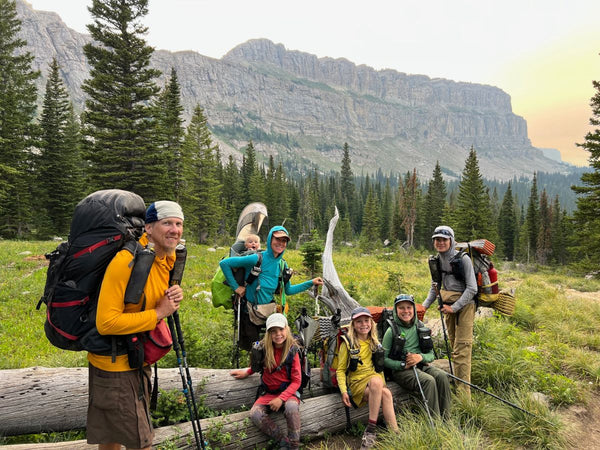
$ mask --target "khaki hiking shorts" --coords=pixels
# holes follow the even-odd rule
[[[144,395],[141,401],[138,397],[141,382],[139,370],[135,370],[123,372],[110,372],[99,369],[89,363],[89,396],[87,422],[87,444],[98,444],[119,443],[129,448],[143,448],[151,446],[153,437],[153,430],[149,409],[151,377],[151,366],[146,366],[143,370],[143,387]]]

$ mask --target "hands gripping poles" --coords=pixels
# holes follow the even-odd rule
[[[172,315],[167,318],[170,330],[173,337],[173,346],[176,356],[183,387],[182,390],[185,396],[193,431],[197,449],[205,449],[205,445],[202,433],[200,421],[194,395],[192,380],[188,365],[184,344],[184,339],[177,310]],[[176,249],[176,258],[169,283],[171,286],[180,284],[185,266],[187,255],[187,249],[184,244],[180,243]]]

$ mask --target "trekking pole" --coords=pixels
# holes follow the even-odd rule
[[[237,313],[236,298],[232,296],[233,316],[233,322],[232,345],[232,358],[231,362],[233,368],[236,364],[236,344],[237,340],[236,340],[237,318]]]
[[[451,356],[451,353],[448,340],[448,336],[445,322],[444,318],[444,314],[441,308],[443,307],[443,302],[439,288],[437,282],[433,282],[433,285],[436,292],[436,297],[437,297],[440,314],[440,316],[445,343],[449,364],[450,374],[454,375]]]
[[[453,375],[454,374],[445,373],[450,377],[480,391],[510,406],[530,415],[534,417],[539,418],[546,420],[546,419],[540,417],[522,408],[517,405],[506,400],[478,386],[473,384]]]
[[[240,336],[240,332],[241,306],[241,298],[238,294],[234,294],[234,308],[237,303],[237,306],[234,312],[234,328],[233,347],[234,345],[233,353],[232,366],[234,363],[236,368],[239,368],[239,352]]]
[[[430,407],[429,409],[428,401],[424,393],[418,374],[417,370],[416,365],[413,365],[412,367],[419,389],[421,395],[423,400],[430,424],[432,428],[435,428],[434,422],[430,412]]]
[[[186,403],[188,408],[197,449],[205,449],[205,444],[203,439],[200,421],[195,400],[191,376],[187,362],[183,336],[178,311],[175,311],[172,315],[167,318],[169,328],[173,337],[173,348],[175,352],[180,375],[182,380],[182,390],[186,399]],[[169,282],[171,286],[180,284],[185,266],[187,255],[187,250],[185,246],[181,244],[176,247],[176,258]]]

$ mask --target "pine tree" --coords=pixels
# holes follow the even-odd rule
[[[528,204],[526,219],[526,229],[527,247],[528,263],[530,255],[531,256],[535,257],[537,250],[537,242],[540,225],[539,210],[539,199],[537,189],[537,174],[534,173]]]
[[[241,177],[232,155],[229,155],[228,162],[223,171],[221,199],[221,203],[224,213],[224,227],[228,235],[234,236],[236,230],[237,222],[242,207],[241,200]]]
[[[511,261],[514,259],[515,243],[515,236],[517,225],[514,202],[510,180],[504,196],[500,210],[498,222],[498,232],[500,239],[500,245],[501,253],[507,260]]]
[[[559,265],[565,264],[567,260],[567,251],[566,246],[568,233],[566,223],[566,214],[562,211],[558,195],[556,195],[552,207],[552,223],[551,228],[552,232],[551,239],[551,248],[552,260]]]
[[[253,201],[260,201],[258,200],[252,200],[250,192],[250,184],[252,178],[258,170],[258,166],[256,160],[256,152],[252,141],[249,141],[245,149],[240,173],[242,181],[242,193],[241,191],[244,206]]]
[[[424,224],[425,232],[430,235],[436,227],[442,224],[443,218],[444,208],[446,204],[446,199],[447,193],[446,188],[446,184],[443,178],[441,168],[438,160],[433,172],[431,181],[429,183],[427,193],[425,197],[425,215]],[[428,248],[433,250],[432,241],[428,239]]]
[[[156,143],[156,124],[154,108],[151,104],[159,90],[154,81],[161,73],[149,67],[150,59],[154,49],[148,45],[143,37],[148,31],[141,21],[148,11],[148,0],[93,0],[90,11],[95,21],[87,27],[94,41],[84,45],[84,52],[91,67],[90,78],[84,81],[82,88],[87,95],[85,119],[90,165],[90,178],[94,188],[120,188],[137,192],[149,202],[169,197],[172,192],[172,180],[168,177],[169,160]]]
[[[265,185],[266,175],[263,170],[257,169],[251,176],[248,188],[248,202],[265,202]]]
[[[488,237],[491,229],[490,216],[490,200],[479,169],[477,155],[472,146],[463,171],[458,194],[455,235],[458,240],[468,241],[474,239]]]
[[[586,268],[595,270],[600,264],[600,210],[599,206],[600,200],[600,81],[592,81],[593,86],[596,91],[591,100],[592,116],[589,122],[595,129],[587,133],[584,142],[578,145],[591,153],[588,160],[593,171],[582,174],[581,179],[582,186],[573,186],[572,189],[578,194],[577,208],[574,214],[574,224],[577,229],[577,239],[574,249],[578,255],[578,259],[582,261]]]
[[[289,203],[290,201],[287,195],[287,184],[285,175],[281,161],[277,167],[275,172],[273,185],[274,191],[273,195],[275,218],[271,223],[276,224],[283,224],[290,216],[290,210]],[[271,214],[270,209],[268,214]]]
[[[181,104],[181,91],[176,70],[172,67],[170,77],[160,94],[156,103],[157,125],[157,143],[165,157],[168,167],[169,178],[172,183],[173,192],[172,197],[175,201],[179,202],[183,188],[184,180],[184,171],[182,153],[182,147],[185,131],[183,124],[183,107]]]
[[[300,212],[300,200],[299,187],[294,183],[289,183],[287,187],[288,192],[287,195],[289,199],[289,220],[286,220],[285,225],[289,232],[294,233],[296,236],[299,232],[299,224],[298,224]]]
[[[47,237],[53,235],[66,235],[69,230],[71,217],[75,206],[83,196],[84,189],[83,170],[83,163],[81,155],[81,143],[78,123],[73,111],[68,94],[59,73],[59,66],[55,58],[50,65],[50,72],[47,80],[40,125],[41,130],[40,151],[36,160],[37,188],[36,201],[36,209],[42,214],[38,215],[43,218],[39,232],[42,237]]]
[[[22,50],[27,43],[18,37],[22,22],[17,17],[15,0],[0,0],[0,173],[2,177],[0,192],[0,236],[11,238],[23,238],[27,234],[31,218],[32,207],[30,189],[33,183],[30,164],[32,159],[31,150],[36,131],[33,122],[36,109],[37,94],[35,82],[40,72],[33,71],[31,67],[34,57],[30,52]]]
[[[196,106],[193,116],[187,129],[182,148],[184,161],[184,179],[186,180],[182,194],[181,204],[186,216],[186,227],[193,236],[194,234],[200,243],[206,243],[209,238],[215,238],[221,216],[220,198],[221,186],[216,177],[216,147],[213,143],[212,139],[203,110],[200,106]]]
[[[416,172],[414,168],[412,174],[408,173],[403,183],[399,184],[398,196],[399,214],[401,221],[401,225],[404,229],[407,244],[410,248],[414,246],[414,238],[418,197],[417,199],[418,184]]]
[[[312,278],[322,271],[321,259],[324,248],[324,242],[319,237],[317,231],[313,229],[310,235],[310,239],[300,247],[300,252],[303,258],[303,266],[308,270],[310,278]]]
[[[390,232],[392,221],[393,207],[392,200],[392,194],[389,177],[387,178],[383,193],[381,205],[380,237],[381,241],[390,240],[392,239]]]
[[[547,264],[551,255],[552,245],[551,239],[552,233],[551,226],[553,221],[550,206],[548,202],[547,192],[544,188],[540,196],[539,211],[539,224],[540,226],[537,237],[536,260],[541,264]]]
[[[431,241],[430,237],[431,235],[430,231],[425,229],[425,220],[427,215],[425,211],[425,196],[417,178],[416,199],[416,218],[414,228],[414,240],[413,245],[417,248],[426,248]]]
[[[356,217],[354,209],[355,203],[355,190],[353,173],[351,167],[351,159],[349,153],[349,148],[348,143],[344,143],[343,150],[343,157],[341,163],[340,183],[342,198],[340,204],[340,215],[343,219],[347,214],[354,229],[357,230],[356,225]]]
[[[379,233],[380,221],[378,204],[374,190],[369,187],[364,208],[362,230],[360,240],[360,245],[362,249],[369,251],[375,248],[379,245]]]
[[[317,229],[320,222],[320,210],[319,203],[320,194],[318,173],[315,169],[307,181],[304,186],[301,205],[300,209],[301,213],[300,219],[301,226],[300,231],[303,233],[311,233],[313,229]]]

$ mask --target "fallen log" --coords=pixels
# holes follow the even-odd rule
[[[211,448],[231,449],[263,447],[268,441],[267,437],[250,423],[248,411],[201,420],[201,426],[204,438]],[[339,394],[329,394],[306,399],[300,406],[301,422],[301,439],[312,440],[329,433],[341,432],[346,427],[346,418],[344,408]],[[195,445],[190,422],[156,429],[153,447],[168,443],[179,449],[195,449]],[[13,450],[87,450],[96,447],[87,444],[84,440],[56,443],[16,445],[9,447]],[[410,401],[410,396],[393,382],[388,384],[394,395],[398,411],[398,404]],[[350,408],[350,416],[352,423],[359,421],[365,423],[368,418],[368,406],[357,409]],[[282,413],[272,416],[282,430],[286,430],[286,423]]]
[[[0,435],[15,435],[54,431],[63,431],[85,428],[88,397],[88,368],[55,368],[33,367],[24,369],[0,370]],[[240,408],[245,405],[250,406],[254,401],[258,384],[258,374],[243,380],[235,380],[229,374],[230,369],[212,369],[190,368],[197,402],[202,397],[205,406],[218,411]],[[179,390],[183,387],[178,368],[159,369],[159,388],[165,390]],[[312,369],[310,389],[306,389],[304,394],[305,398],[322,395],[329,392],[320,383],[320,369]]]

